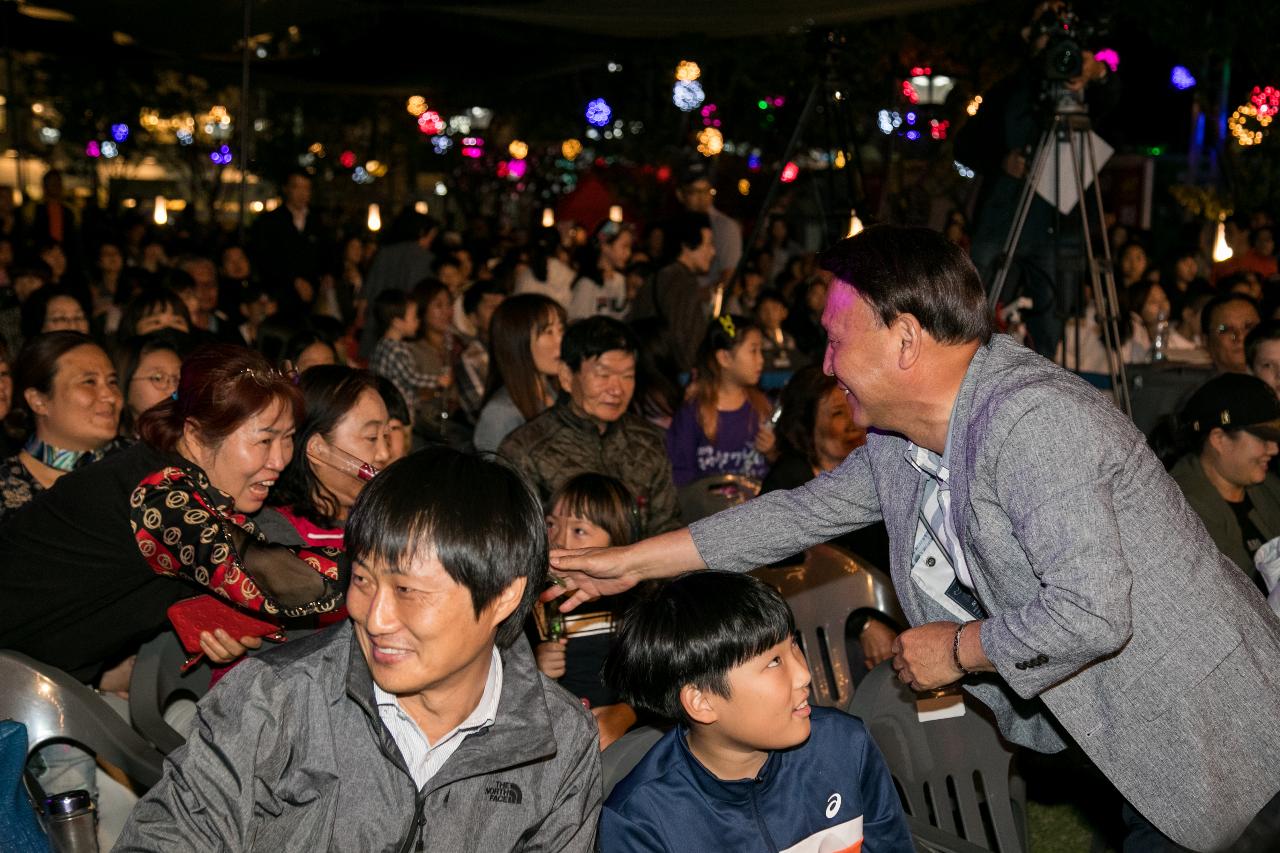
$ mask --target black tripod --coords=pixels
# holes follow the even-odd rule
[[[1086,262],[1097,321],[1102,330],[1112,388],[1118,407],[1131,416],[1132,408],[1125,372],[1119,323],[1119,303],[1107,231],[1090,119],[1083,102],[1083,94],[1057,87],[1052,93],[1055,98],[1055,111],[1051,122],[1042,135],[1033,156],[1032,166],[1024,184],[1012,225],[1006,239],[988,296],[993,311],[1000,299],[1038,186],[1051,158],[1053,158],[1055,196],[1061,191],[1062,183],[1060,152],[1064,145],[1069,153],[1069,165],[1081,210],[1081,228]],[[1096,221],[1100,254],[1095,254],[1091,226]],[[1087,192],[1086,176],[1092,181],[1092,193]],[[1077,317],[1076,332],[1078,341],[1081,318]],[[1076,353],[1078,363],[1080,348],[1077,342]],[[1060,211],[1056,196],[1053,203]]]
[[[840,51],[846,39],[840,33],[832,31],[824,34],[822,39],[825,51],[820,71],[809,92],[800,115],[781,159],[781,165],[770,184],[746,247],[753,247],[768,224],[767,215],[781,189],[783,171],[794,156],[806,132],[810,131],[819,111],[825,118],[826,144],[833,157],[827,168],[831,204],[818,204],[826,240],[837,236],[827,218],[828,208],[844,211],[834,207],[838,179],[836,172],[843,170],[848,219],[839,221],[840,237],[846,236],[853,228],[856,206],[862,199],[862,166],[854,132],[854,122],[849,102],[851,88],[842,80],[839,70]],[[748,252],[744,250],[729,282],[739,281],[748,259]],[[719,314],[724,302],[719,293],[713,302],[714,314]],[[835,158],[845,157],[843,168],[838,167]]]

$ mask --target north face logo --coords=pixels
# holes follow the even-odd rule
[[[518,785],[504,781],[495,781],[485,785],[485,791],[490,801],[511,804],[520,804],[522,800],[522,792]]]

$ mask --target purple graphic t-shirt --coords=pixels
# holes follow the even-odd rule
[[[675,486],[679,487],[706,477],[723,473],[737,474],[761,480],[768,473],[769,463],[754,447],[760,417],[748,401],[737,410],[718,412],[717,435],[714,444],[707,438],[697,419],[697,400],[690,400],[677,412],[668,430],[666,439],[668,455],[672,463]]]

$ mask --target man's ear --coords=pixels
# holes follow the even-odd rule
[[[1207,443],[1218,455],[1223,455],[1226,451],[1226,445],[1229,439],[1227,433],[1222,428],[1214,427],[1210,431],[1207,437]]]
[[[28,388],[24,390],[24,398],[28,406],[35,415],[43,415],[47,413],[47,401],[44,395],[34,388]]]
[[[912,313],[901,313],[892,321],[891,326],[898,348],[898,368],[905,370],[913,368],[922,355],[925,342],[925,333],[918,320]]]
[[[572,393],[572,385],[573,371],[566,365],[562,362],[558,369],[558,377],[561,388],[566,393]]]
[[[686,715],[695,722],[706,724],[717,722],[719,717],[712,699],[711,694],[692,684],[686,684],[681,688],[679,696],[682,707]]]
[[[528,582],[527,578],[522,576],[515,579],[502,590],[499,594],[485,609],[487,613],[486,620],[490,623],[490,627],[495,628],[516,610],[522,600]]]

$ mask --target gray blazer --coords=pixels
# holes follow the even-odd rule
[[[1175,841],[1198,850],[1211,850],[1232,840],[1280,786],[1280,624],[1242,572],[1220,552],[1133,424],[1093,387],[1002,335],[976,351],[952,412],[950,471],[954,520],[980,602],[990,616],[982,631],[983,648],[1000,676],[969,677],[965,687],[992,709],[1007,739],[1044,752],[1063,748],[1068,733],[1135,807]],[[709,567],[747,571],[884,517],[891,541],[891,571],[904,611],[913,625],[955,618],[913,585],[909,566],[922,488],[920,475],[904,458],[908,442],[901,436],[875,433],[838,468],[795,490],[770,493],[692,525],[693,539]]]

